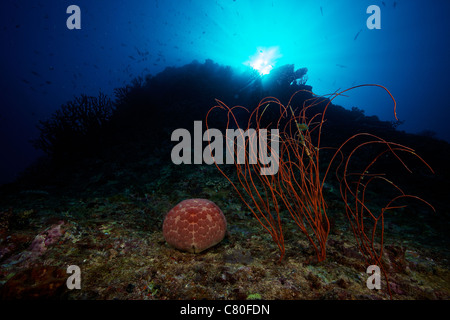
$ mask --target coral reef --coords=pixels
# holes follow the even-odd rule
[[[393,123],[366,116],[360,109],[347,110],[304,91],[291,104],[294,112],[308,99],[317,98],[314,113],[321,113],[328,104],[327,121],[323,123],[321,146],[322,159],[314,169],[322,177],[331,158],[343,141],[361,132],[369,132],[387,141],[394,141],[414,149],[434,169],[434,176],[416,158],[406,164],[416,175],[405,174],[403,165],[393,165],[389,158],[382,156],[368,174],[363,171],[367,163],[382,151],[372,145],[363,152],[354,152],[350,163],[359,165],[358,170],[347,170],[349,186],[357,186],[350,177],[362,177],[360,186],[370,180],[373,174],[384,173],[404,189],[425,199],[436,208],[436,214],[421,202],[407,207],[401,202],[383,218],[384,230],[382,258],[389,281],[392,297],[388,293],[386,280],[382,278],[380,291],[367,289],[367,265],[346,215],[347,204],[342,203],[340,185],[330,180],[321,186],[328,222],[325,260],[311,259],[317,252],[287,211],[280,207],[279,216],[285,251],[284,260],[278,261],[279,248],[261,224],[255,223],[251,210],[245,206],[228,180],[217,172],[217,167],[205,165],[178,166],[171,163],[170,152],[173,145],[170,136],[173,128],[191,128],[193,120],[204,119],[215,98],[249,107],[250,113],[262,98],[273,93],[251,74],[237,75],[231,70],[208,61],[203,64],[196,62],[180,68],[171,68],[117,91],[111,118],[76,141],[54,149],[62,155],[57,161],[42,160],[27,171],[14,183],[0,187],[0,290],[2,299],[19,298],[84,299],[133,299],[156,300],[179,299],[279,299],[393,299],[400,300],[423,299],[450,299],[449,205],[448,198],[450,145],[427,136],[413,135],[396,130]],[[226,216],[227,235],[220,243],[197,254],[182,252],[169,245],[164,237],[163,227],[165,215],[182,200],[195,198],[212,200]],[[276,89],[279,100],[285,103],[298,89],[309,90],[304,83],[306,69],[296,73],[291,66],[281,69],[283,84]],[[384,206],[392,197],[392,190],[374,183],[372,189],[359,189],[369,211]],[[307,131],[315,129],[314,121],[306,122],[293,123],[296,144],[305,147],[304,160],[314,153]],[[67,290],[63,283],[69,276],[65,271],[69,265],[79,266],[82,274],[81,290]],[[262,126],[270,125],[277,108],[266,108]],[[211,127],[223,129],[228,125],[224,119],[211,118]],[[238,178],[232,167],[224,165],[223,170],[234,182]],[[245,119],[246,114],[235,109],[238,120]],[[352,150],[357,142],[349,140],[348,149]],[[362,234],[371,237],[371,229],[366,228]],[[371,227],[363,216],[364,226]]]
[[[286,255],[281,263],[276,258],[278,249],[271,238],[243,206],[224,177],[221,188],[203,191],[213,196],[227,218],[228,233],[224,240],[215,246],[196,255],[177,250],[166,243],[161,227],[166,213],[176,205],[179,198],[192,199],[192,189],[183,187],[186,183],[185,178],[173,181],[173,177],[188,177],[191,185],[204,186],[218,180],[215,167],[203,165],[198,167],[174,167],[171,176],[165,176],[158,184],[179,190],[173,197],[163,188],[154,189],[152,182],[120,192],[99,194],[89,190],[61,197],[58,193],[46,199],[45,215],[32,215],[26,228],[9,230],[0,243],[0,249],[9,248],[9,253],[0,259],[0,287],[10,288],[6,283],[17,274],[43,266],[50,266],[65,270],[68,265],[78,265],[82,272],[81,290],[57,291],[51,294],[53,299],[137,299],[154,300],[177,299],[250,299],[254,298],[283,300],[300,299],[390,299],[384,279],[381,290],[369,290],[366,286],[366,267],[345,216],[344,209],[339,200],[339,190],[327,189],[328,213],[332,221],[327,246],[327,259],[321,262],[311,261],[314,252],[307,239],[299,235],[298,228],[291,219],[284,219]],[[421,236],[405,237],[405,234],[419,234],[424,227],[406,218],[414,212],[406,209],[393,220],[386,218],[390,236],[385,238],[385,249],[383,253],[390,282],[393,299],[450,299],[450,270],[448,262],[450,255],[445,241],[430,243],[430,239],[440,236],[434,228]],[[17,213],[36,206],[35,198],[28,194],[16,195],[8,201]],[[49,233],[60,236],[32,259],[27,259],[36,238],[47,238]],[[22,281],[22,289],[39,286],[40,281],[32,280],[33,287]],[[429,215],[424,208],[417,208],[415,214]],[[36,249],[42,248],[42,241],[35,241]],[[47,289],[43,289],[41,297],[49,297]],[[55,277],[49,278],[57,285],[61,282]],[[7,298],[13,291],[5,289]],[[63,216],[65,224],[58,224]],[[163,163],[160,167],[172,166]]]
[[[110,119],[114,109],[111,99],[103,93],[99,93],[98,97],[82,95],[63,105],[48,120],[40,121],[38,127],[40,134],[39,138],[33,142],[35,146],[56,159],[63,158],[67,161],[70,157],[87,150],[98,145],[102,137],[102,131]]]

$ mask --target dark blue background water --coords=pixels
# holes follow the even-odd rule
[[[0,75],[0,183],[10,181],[40,154],[27,142],[37,136],[36,124],[38,120],[47,118],[63,103],[80,94],[97,95],[100,90],[111,95],[113,88],[128,84],[134,77],[150,73],[154,75],[168,66],[181,66],[195,59],[201,62],[209,58],[218,63],[241,69],[258,50],[276,50],[277,56],[272,65],[295,64],[295,68],[308,67],[308,83],[316,94],[326,94],[358,84],[377,83],[388,87],[398,102],[398,118],[406,122],[399,128],[410,132],[435,131],[438,137],[450,141],[448,89],[450,69],[450,28],[449,24],[450,1],[442,0],[437,1],[389,0],[382,1],[342,0],[248,1],[238,0],[146,1],[142,0],[118,1],[50,1],[3,1],[0,10],[0,40],[1,46]],[[347,108],[355,106],[365,110],[367,115],[377,115],[383,120],[393,120],[392,103],[382,89],[368,88],[354,91],[347,97],[338,98],[335,102]],[[368,5],[379,5],[381,12],[381,30],[369,30],[366,25]],[[67,7],[74,4],[81,8],[81,30],[67,30]]]

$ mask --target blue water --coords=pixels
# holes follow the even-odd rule
[[[450,142],[448,90],[450,67],[450,28],[449,23],[450,1],[443,0],[425,1],[401,0],[396,1],[332,0],[267,0],[248,1],[238,0],[147,1],[141,0],[119,1],[68,1],[44,0],[38,1],[3,1],[0,13],[0,41],[1,45],[0,74],[0,183],[13,180],[18,172],[34,161],[39,154],[28,141],[37,137],[37,121],[48,117],[63,103],[81,94],[96,95],[101,91],[111,95],[113,88],[126,85],[137,75],[156,74],[169,66],[182,66],[194,60],[201,62],[211,59],[218,63],[244,69],[250,58],[256,54],[273,50],[276,54],[273,61],[267,62],[273,67],[294,63],[296,68],[308,67],[308,83],[316,94],[326,94],[358,84],[375,83],[385,85],[396,98],[398,118],[404,122],[399,129],[415,133],[427,130],[436,132],[437,137]],[[347,108],[355,106],[366,111],[366,115],[377,115],[383,120],[394,120],[392,103],[383,90],[371,87],[352,91],[348,97],[341,97],[334,101]],[[81,29],[69,30],[66,25],[68,6],[74,4],[81,8]],[[380,9],[381,29],[368,29],[366,22],[371,14],[365,12],[370,5],[377,5]]]

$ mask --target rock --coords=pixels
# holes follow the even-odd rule
[[[68,276],[65,270],[54,266],[39,266],[28,269],[19,272],[7,281],[0,290],[0,300],[25,299],[60,299],[66,287],[65,283]]]

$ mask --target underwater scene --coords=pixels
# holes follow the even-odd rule
[[[221,309],[222,314],[268,314],[271,301],[328,300],[448,300],[450,296],[450,192],[450,144],[448,86],[450,48],[449,1],[258,0],[51,1],[6,1],[1,8],[0,177],[0,300],[180,300],[192,302],[174,310],[178,314],[211,316],[213,311],[195,302],[210,300],[241,303]]]

